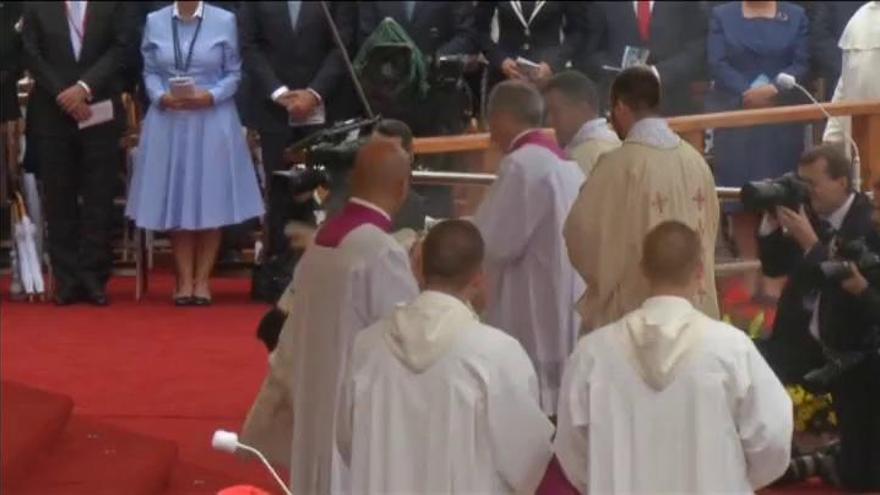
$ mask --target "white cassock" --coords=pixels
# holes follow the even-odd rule
[[[838,45],[842,52],[842,66],[841,75],[832,98],[832,102],[880,99],[880,2],[866,2],[851,18],[841,36]],[[842,116],[829,120],[822,140],[833,142],[844,142],[844,132],[851,133],[851,117]]]
[[[580,320],[574,306],[586,286],[569,261],[563,236],[564,223],[585,177],[575,162],[563,160],[547,148],[533,144],[526,144],[505,156],[500,164],[498,177],[473,218],[485,241],[485,264],[489,281],[488,305],[485,317],[488,324],[506,331],[520,342],[532,360],[537,372],[543,409],[549,415],[555,414],[558,389],[565,360],[573,348],[579,332]]]
[[[339,451],[350,464],[352,492],[374,494],[533,493],[551,457],[553,427],[539,406],[537,380],[531,362],[519,343],[501,331],[481,324],[472,310],[458,299],[439,292],[425,291],[413,304],[397,309],[393,315],[357,335],[337,417]]]
[[[650,298],[641,307],[620,320],[583,337],[567,365],[560,400],[555,452],[568,479],[583,493],[609,494],[700,493],[748,494],[776,480],[789,466],[793,424],[792,403],[784,388],[745,333],[733,327],[704,316],[685,299],[667,296]]]
[[[298,264],[292,284],[292,310],[283,328],[276,351],[270,357],[270,372],[246,421],[244,439],[253,441],[268,450],[276,462],[289,457],[291,486],[294,493],[311,494],[343,493],[348,491],[347,473],[335,447],[335,426],[333,420],[342,379],[356,333],[389,314],[398,303],[410,301],[418,295],[418,289],[410,267],[408,254],[391,236],[372,224],[364,224],[349,232],[337,247],[310,246]],[[291,446],[287,452],[277,444],[285,442]]]

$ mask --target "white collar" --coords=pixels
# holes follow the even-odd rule
[[[839,231],[855,199],[856,195],[852,192],[844,204],[824,219],[835,229]]]
[[[196,9],[192,17],[198,18],[202,18],[204,11],[204,1],[199,1]],[[174,2],[173,7],[173,17],[182,18],[178,9],[178,2]]]
[[[652,147],[663,149],[673,149],[679,146],[681,142],[681,138],[672,131],[665,119],[658,117],[650,117],[637,121],[630,130],[625,140],[627,142],[632,142],[646,145]]]
[[[619,143],[619,137],[609,127],[606,119],[599,117],[585,122],[573,138],[569,144],[565,147],[566,151],[570,152],[575,148],[588,141],[594,139]]]
[[[379,213],[390,222],[392,217],[380,207],[370,202],[360,198],[355,197],[351,197],[349,201],[356,204],[370,209],[375,211]]]

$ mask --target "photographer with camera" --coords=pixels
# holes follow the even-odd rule
[[[873,206],[867,196],[852,189],[851,163],[837,146],[822,145],[804,154],[799,161],[797,179],[788,177],[744,187],[743,201],[747,209],[763,208],[766,212],[759,231],[758,242],[763,272],[770,277],[789,276],[780,299],[772,336],[763,344],[765,355],[783,382],[802,384],[814,390],[825,387],[832,395],[839,422],[841,449],[837,462],[841,482],[846,488],[855,490],[880,489],[880,359],[872,342],[876,326],[876,301],[871,302],[867,279],[861,277],[861,270],[872,270],[872,250],[877,251],[875,228],[872,223]],[[834,265],[841,260],[848,268],[855,264],[860,271],[852,270],[842,280]]]

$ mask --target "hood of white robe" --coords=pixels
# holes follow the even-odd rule
[[[665,118],[653,117],[649,117],[636,122],[630,130],[626,137],[625,142],[642,144],[648,146],[660,149],[675,149],[680,145],[681,139],[669,126]]]
[[[630,356],[634,359],[641,376],[650,387],[659,391],[664,389],[674,380],[674,371],[692,349],[700,343],[705,327],[705,320],[701,313],[686,299],[669,296],[651,297],[637,310],[624,317],[623,324],[627,333],[626,341],[630,347]]]
[[[474,325],[478,320],[474,312],[463,302],[452,296],[434,291],[425,291],[409,305],[398,307],[391,316],[391,322],[385,334],[385,340],[391,351],[403,364],[416,373],[424,372],[447,353],[459,332]]]

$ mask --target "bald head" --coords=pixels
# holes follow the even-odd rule
[[[471,222],[462,220],[448,220],[438,224],[432,228],[424,240],[422,256],[422,269],[425,282],[428,287],[437,286],[455,290],[460,290],[466,287],[481,270],[484,254],[484,243],[480,232]]]
[[[354,169],[351,178],[351,195],[369,201],[381,207],[390,214],[395,214],[402,204],[408,192],[411,171],[409,154],[401,148],[400,144],[387,140],[370,140],[361,147],[356,157]]]
[[[531,85],[524,82],[511,80],[498,83],[490,94],[488,102],[488,115],[503,113],[509,117],[515,119],[525,126],[536,127],[541,125],[544,111],[544,104],[540,93]]]
[[[693,229],[678,221],[667,221],[658,225],[649,232],[644,241],[643,246],[642,271],[653,287],[666,287],[686,289],[702,275],[702,249],[700,237]]]

